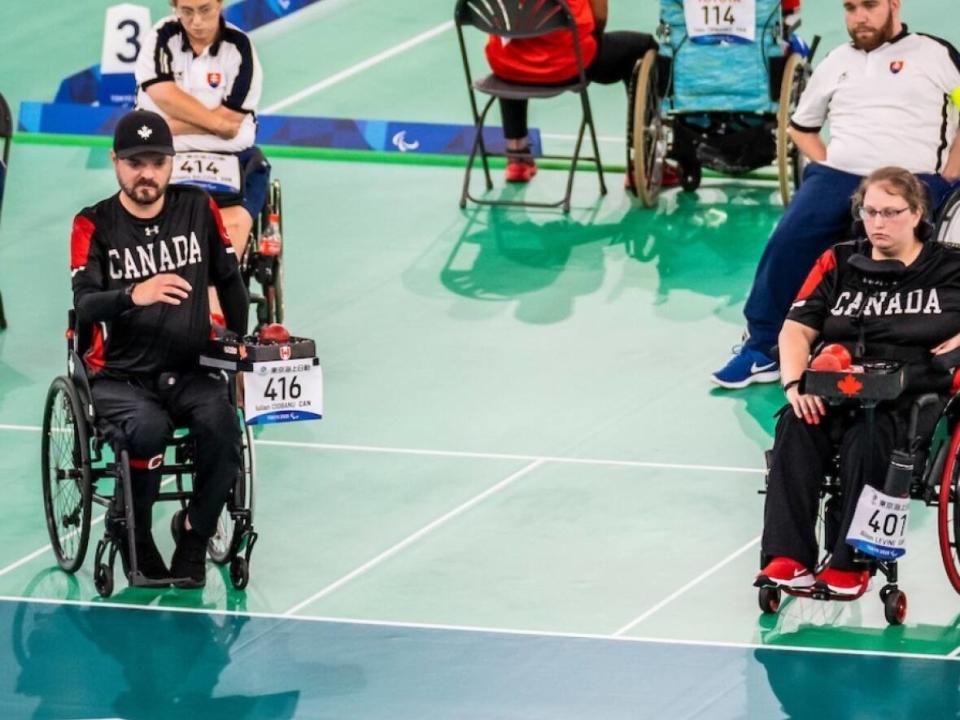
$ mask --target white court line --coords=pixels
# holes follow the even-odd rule
[[[418,623],[324,616],[295,615],[251,611],[150,605],[135,605],[105,601],[90,601],[10,596],[0,596],[0,602],[90,608],[104,608],[132,612],[180,613],[221,617],[234,617],[325,624],[456,632],[517,637],[589,640],[610,643],[630,643],[770,651],[778,652],[864,656],[935,661],[959,661],[952,656],[904,652],[778,645],[765,645],[758,643],[711,641],[703,641],[684,639],[610,635],[443,624]]]
[[[482,501],[495,494],[542,465],[543,461],[535,461],[445,514],[430,523],[369,561],[285,612],[283,616],[290,616],[312,603],[328,595],[354,579],[362,575],[382,562],[391,557],[450,520],[462,514]]]
[[[47,552],[52,551],[52,544],[47,544],[5,567],[0,570],[0,577],[31,561],[37,557]],[[91,521],[91,528],[95,525],[104,520],[106,514],[102,514]],[[79,528],[64,536],[63,540],[70,538],[79,533]]]
[[[622,636],[643,621],[686,592],[725,566],[758,543],[762,539],[758,536],[712,567],[679,589],[615,632],[614,637]]]
[[[339,451],[392,454],[404,454],[425,456],[504,460],[537,461],[548,463],[649,468],[759,474],[765,473],[763,469],[724,466],[668,463],[622,460],[607,460],[603,459],[492,453],[374,446],[263,440],[255,440],[255,445]]]
[[[0,577],[31,561],[37,557],[49,551],[52,551],[52,544],[48,544],[32,552],[20,559],[1,569],[0,570]],[[91,528],[104,520],[105,513],[92,519],[90,524]],[[79,528],[64,536],[63,540],[69,539],[79,533]],[[171,477],[162,482],[160,486],[162,487],[170,484],[175,478]]]
[[[429,30],[320,81],[263,109],[262,114],[272,114],[312,95],[326,89],[366,70],[452,29],[454,25],[454,21],[447,21]]]
[[[960,658],[960,647],[959,647],[950,652],[947,656],[949,658]]]
[[[680,470],[734,473],[763,474],[763,469],[729,466],[653,462],[645,461],[617,460],[555,456],[541,456],[524,454],[494,453],[397,447],[267,440],[254,440],[256,446],[265,446],[380,454],[399,454],[424,456],[499,460],[540,461],[547,463]],[[12,425],[0,425],[0,430],[25,431],[40,432],[40,427]]]

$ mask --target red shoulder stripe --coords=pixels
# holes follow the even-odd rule
[[[214,200],[211,197],[208,201],[210,209],[215,219],[220,237],[226,247],[231,247],[231,242],[223,222],[222,216],[220,211]]]
[[[818,258],[800,290],[794,302],[804,300],[815,291],[825,276],[837,266],[836,256],[832,248],[825,252]]]
[[[90,245],[95,226],[93,222],[88,218],[78,214],[74,219],[71,237],[71,270],[75,270],[86,265],[88,258]]]

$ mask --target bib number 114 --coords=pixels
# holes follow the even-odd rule
[[[712,6],[706,5],[701,8],[703,13],[705,25],[734,25],[736,21],[732,7],[728,6],[723,9],[716,5]]]

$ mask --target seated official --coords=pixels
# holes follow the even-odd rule
[[[146,36],[135,70],[138,93],[138,107],[160,113],[167,119],[173,133],[177,152],[198,151],[235,154],[243,171],[242,190],[235,198],[218,198],[227,233],[241,258],[255,219],[266,204],[270,168],[254,145],[256,133],[256,113],[262,89],[262,71],[254,46],[246,34],[223,19],[223,0],[170,0],[175,14],[160,20]]]
[[[814,347],[819,341],[853,347],[859,342],[865,343],[865,358],[905,361],[907,377],[941,380],[927,385],[950,388],[949,372],[935,368],[933,358],[960,347],[960,250],[922,239],[926,197],[924,185],[904,168],[884,167],[866,177],[853,199],[853,206],[862,219],[867,238],[837,245],[820,256],[793,304],[779,336],[780,360],[788,405],[781,412],[776,431],[765,506],[762,554],[771,561],[761,570],[756,582],[788,588],[809,588],[817,581],[836,595],[857,596],[864,591],[870,574],[854,563],[854,550],[845,540],[863,484],[881,487],[892,452],[905,446],[910,406],[921,388],[908,385],[904,396],[877,406],[872,441],[868,444],[863,413],[857,403],[829,406],[819,397],[799,393],[798,385]],[[837,452],[836,438],[839,442],[839,472],[843,506],[831,508],[840,526],[825,548],[818,548],[815,529],[823,477]],[[897,271],[896,281],[882,289],[855,267],[867,258]],[[819,549],[831,554],[827,567],[814,577]],[[871,457],[866,458],[865,448],[872,447]],[[865,465],[873,470],[865,477]]]
[[[211,334],[208,288],[215,287],[221,296],[228,329],[242,335],[246,329],[248,300],[234,250],[224,232],[218,207],[202,189],[168,185],[172,170],[173,140],[168,126],[160,115],[138,109],[125,115],[116,126],[112,155],[120,192],[78,213],[74,220],[71,241],[71,265],[75,312],[80,322],[93,324],[92,343],[83,358],[98,418],[106,423],[110,442],[126,448],[130,457],[136,550],[140,569],[148,579],[178,578],[177,586],[196,588],[204,586],[206,546],[241,469],[241,429],[223,377],[199,368],[199,356]],[[174,427],[188,427],[196,445],[194,497],[173,520],[178,542],[168,571],[151,534],[152,506],[160,489],[159,464]]]
[[[649,34],[634,32],[604,32],[608,15],[608,0],[567,0],[575,22],[587,81],[603,84],[623,83],[629,88],[635,66],[649,49],[657,49],[658,45]],[[577,65],[574,44],[569,30],[559,30],[539,37],[510,39],[508,43],[496,35],[490,36],[485,53],[494,75],[510,82],[534,85],[559,85],[577,81]],[[500,99],[500,105],[508,155],[506,173],[507,182],[526,183],[533,178],[537,170],[529,145],[527,120],[528,100]]]

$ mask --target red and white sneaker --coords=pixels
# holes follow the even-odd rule
[[[661,189],[669,188],[679,186],[681,181],[679,166],[675,161],[665,159],[662,169]],[[636,184],[632,173],[627,172],[624,181],[624,189],[631,191],[636,191]]]
[[[512,157],[508,159],[505,174],[505,178],[508,183],[528,183],[537,173],[537,167],[532,158],[528,159],[519,159]]]
[[[859,597],[867,591],[870,579],[870,572],[855,570],[841,570],[828,567],[816,576],[816,584],[825,587],[831,594],[853,598]]]
[[[757,574],[754,585],[758,587],[780,587],[800,589],[812,587],[815,579],[813,573],[799,562],[787,557],[780,556],[773,559]]]

